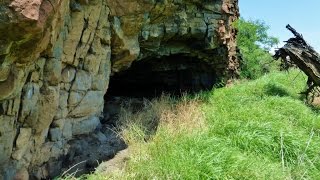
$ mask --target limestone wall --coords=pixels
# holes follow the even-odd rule
[[[39,179],[50,176],[50,162],[66,154],[69,148],[68,141],[77,135],[91,133],[100,123],[99,119],[103,108],[103,96],[107,92],[110,75],[129,68],[133,61],[148,58],[184,54],[209,62],[222,78],[228,79],[237,75],[238,61],[236,55],[235,35],[236,31],[231,27],[231,23],[238,18],[238,0],[214,0],[210,1],[196,0],[73,0],[1,0],[0,5],[0,179],[10,179],[15,176],[28,176]]]

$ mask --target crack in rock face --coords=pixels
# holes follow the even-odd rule
[[[237,57],[236,31],[231,25],[239,17],[238,0],[217,0],[213,1],[187,0],[156,1],[146,0],[4,0],[0,2],[0,150],[0,179],[42,179],[53,178],[70,165],[83,160],[81,153],[86,144],[96,143],[108,149],[108,153],[122,149],[125,145],[121,144],[112,149],[109,143],[101,143],[103,139],[113,137],[110,133],[105,134],[101,131],[107,124],[104,109],[113,109],[104,107],[107,103],[104,98],[112,95],[140,97],[144,95],[152,97],[163,92],[178,94],[183,91],[192,92],[211,88],[216,82],[225,82],[238,76],[239,61]],[[95,160],[107,159],[96,151],[86,166],[93,167]]]

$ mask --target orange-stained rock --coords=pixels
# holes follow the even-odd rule
[[[15,11],[19,13],[25,17],[32,20],[38,20],[39,18],[40,11],[40,7],[42,2],[42,0],[13,0],[9,6],[10,7],[12,7]]]

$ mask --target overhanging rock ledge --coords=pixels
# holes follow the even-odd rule
[[[236,76],[239,64],[237,57],[235,37],[236,31],[231,25],[239,17],[238,0],[215,0],[209,1],[195,0],[67,0],[1,0],[0,6],[0,179],[9,179],[21,177],[28,177],[35,179],[54,177],[61,166],[61,160],[70,151],[68,142],[78,135],[90,133],[100,124],[99,117],[103,109],[104,101],[103,96],[107,92],[110,76],[121,71],[128,69],[133,61],[158,59],[165,56],[169,57],[178,54],[207,62],[214,69],[216,76],[225,81]]]

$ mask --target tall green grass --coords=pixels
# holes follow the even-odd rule
[[[140,137],[148,131],[137,131],[136,125],[133,131],[126,131],[125,135],[131,146],[131,156],[123,172],[109,175],[95,174],[87,176],[88,179],[219,179],[318,179],[320,175],[320,114],[305,105],[299,94],[305,87],[306,78],[302,75],[295,76],[299,73],[296,69],[288,72],[274,73],[265,76],[255,81],[239,83],[230,87],[216,89],[211,92],[202,93],[200,97],[186,98],[179,100],[166,99],[164,105],[171,101],[170,109],[161,105],[161,100],[157,101],[158,105],[149,108],[156,108],[158,114],[152,118],[158,118],[158,129],[146,142],[142,138],[133,138],[136,133]]]

